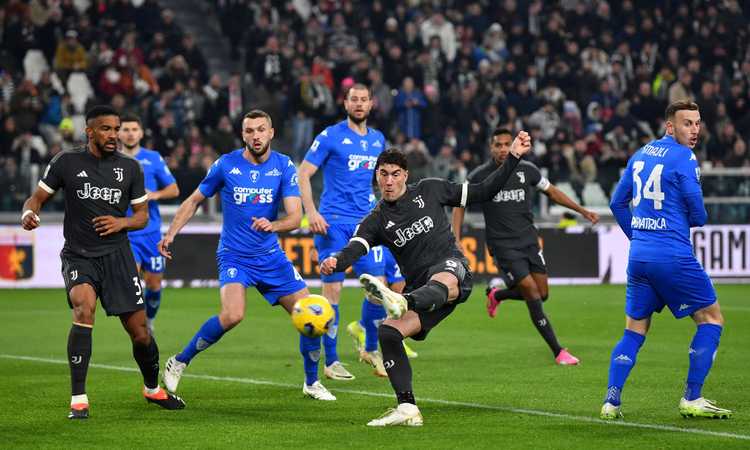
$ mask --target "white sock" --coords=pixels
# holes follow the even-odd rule
[[[154,388],[149,388],[145,386],[144,387],[144,391],[148,394],[152,395],[158,393],[160,389],[158,385]]]
[[[88,398],[86,394],[81,394],[79,395],[73,395],[71,398],[71,406],[74,404],[78,404],[82,403],[84,404],[88,404]]]

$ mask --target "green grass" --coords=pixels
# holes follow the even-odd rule
[[[100,308],[95,328],[92,364],[115,367],[90,367],[88,385],[92,417],[87,421],[68,422],[69,380],[65,354],[70,315],[62,290],[0,290],[0,375],[4,407],[0,413],[0,448],[123,447],[199,447],[434,448],[734,448],[750,447],[750,414],[744,406],[750,404],[747,345],[750,340],[750,309],[747,286],[717,285],[727,324],[718,356],[706,386],[706,394],[737,413],[729,421],[683,420],[676,411],[688,365],[687,350],[694,328],[690,319],[676,321],[668,314],[658,314],[623,395],[626,423],[699,430],[693,433],[606,424],[596,420],[606,386],[609,352],[622,333],[624,287],[620,286],[553,287],[545,308],[562,343],[583,360],[580,367],[558,367],[531,323],[526,308],[518,301],[501,305],[497,319],[489,320],[484,312],[483,287],[477,287],[472,298],[432,332],[427,341],[412,345],[421,354],[413,363],[415,392],[426,422],[424,428],[369,429],[363,425],[395,403],[388,380],[373,377],[369,368],[357,362],[352,344],[344,331],[339,346],[340,356],[357,378],[354,382],[323,381],[338,397],[338,402],[324,403],[302,398],[302,368],[295,331],[281,308],[270,308],[254,290],[249,296],[246,321],[194,360],[185,374],[231,377],[236,380],[186,377],[182,381],[179,394],[188,402],[185,411],[165,411],[144,402],[140,395],[141,379],[131,358],[129,340],[116,318],[106,318]],[[182,348],[202,322],[219,309],[217,289],[166,289],[156,331],[162,361]],[[341,328],[359,316],[361,292],[345,288]],[[45,360],[23,360],[8,355],[40,358]],[[736,437],[712,435],[705,432],[728,433]]]

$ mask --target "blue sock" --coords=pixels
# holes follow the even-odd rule
[[[305,375],[305,383],[309,386],[318,380],[318,362],[320,358],[321,339],[320,337],[312,338],[300,334],[300,352],[303,358],[303,363]]]
[[[369,301],[365,298],[362,304],[360,325],[361,324],[365,330],[365,351],[370,352],[374,351],[378,349],[378,327],[386,315],[384,308],[380,305],[375,304]]]
[[[629,374],[636,362],[636,358],[637,354],[645,340],[645,336],[626,329],[622,338],[616,345],[612,352],[609,373],[609,378],[607,395],[604,401],[616,406],[619,406],[621,402],[621,392]]]
[[[158,312],[160,306],[161,298],[161,289],[154,291],[145,288],[144,297],[146,304],[146,315],[148,319],[154,319]]]
[[[339,304],[332,304],[335,314],[335,318],[333,326],[328,330],[330,331],[323,336],[323,343],[325,352],[326,366],[328,366],[338,361],[337,348],[337,331],[339,323]]]
[[[686,400],[690,401],[701,397],[701,391],[705,380],[711,368],[719,343],[722,330],[721,326],[713,324],[701,324],[697,326],[697,330],[692,341],[689,352],[689,368],[686,387],[684,396]]]
[[[225,332],[221,325],[218,315],[212,317],[205,322],[180,354],[176,355],[176,359],[181,362],[189,364],[196,354],[206,349],[220,339]]]

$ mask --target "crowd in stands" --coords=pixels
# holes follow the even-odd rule
[[[247,108],[260,107],[271,112],[283,150],[299,161],[317,132],[343,117],[343,94],[354,81],[370,85],[376,102],[368,124],[383,131],[391,143],[408,151],[412,177],[437,176],[459,181],[487,157],[487,138],[495,127],[530,130],[534,142],[532,161],[546,169],[552,182],[569,182],[580,199],[585,184],[597,183],[607,197],[631,153],[644,143],[663,133],[663,112],[669,101],[691,98],[700,105],[704,124],[697,154],[703,166],[738,167],[750,165],[747,147],[750,136],[750,7],[736,0],[710,1],[462,0],[375,0],[364,2],[348,0],[216,0],[214,9],[235,59],[244,61],[244,72],[225,78],[210,72],[194,37],[180,29],[171,10],[161,8],[155,0],[8,0],[0,11],[0,121],[0,210],[17,209],[30,184],[22,181],[34,163],[43,164],[61,150],[81,143],[85,107],[99,101],[142,116],[147,134],[143,144],[160,151],[179,180],[181,193],[190,194],[214,158],[239,146],[238,122]]]

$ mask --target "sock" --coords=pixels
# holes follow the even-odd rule
[[[541,299],[529,301],[526,302],[530,317],[534,325],[552,351],[554,356],[557,356],[562,349],[557,340],[556,336],[549,320],[544,313]]]
[[[621,405],[621,392],[628,376],[636,362],[636,358],[637,354],[645,340],[645,336],[626,329],[622,338],[616,345],[611,354],[611,359],[609,373],[608,391],[605,401],[617,406]]]
[[[72,405],[70,406],[77,404],[84,404],[88,405],[88,398],[86,394],[81,394],[77,395],[72,395],[70,404]]]
[[[73,396],[85,394],[86,390],[85,387],[87,372],[92,351],[92,328],[79,325],[74,323],[69,333],[67,350],[68,354],[68,360],[71,376],[71,393]]]
[[[329,366],[338,360],[337,347],[337,333],[340,317],[338,304],[331,304],[332,307],[335,313],[335,318],[333,326],[331,326],[328,333],[323,336],[323,342],[325,353],[326,366]]]
[[[360,325],[361,324],[365,330],[365,351],[369,352],[376,351],[378,347],[378,327],[386,315],[385,311],[382,305],[375,304],[364,298],[362,305]]]
[[[720,339],[722,331],[722,327],[718,325],[705,323],[697,326],[697,329],[691,344],[689,352],[689,368],[684,398],[689,401],[694,400],[701,397],[701,393],[702,387],[712,365]]]
[[[526,300],[521,292],[519,287],[512,287],[514,288],[501,289],[497,289],[494,293],[494,299],[499,302],[507,299],[520,300]]]
[[[432,311],[441,307],[447,303],[448,299],[448,287],[439,281],[433,280],[429,280],[425,285],[411,292],[405,296],[407,300],[410,309],[417,311],[426,312]]]
[[[158,388],[159,358],[159,351],[155,340],[152,336],[148,345],[144,345],[134,342],[132,351],[134,359],[136,360],[144,379],[144,383],[145,387],[151,389]]]
[[[161,298],[161,290],[151,291],[153,290],[145,289],[144,296],[146,304],[146,314],[148,319],[154,319],[158,312],[160,306]]]
[[[388,325],[381,325],[378,329],[379,339],[383,357],[384,365],[388,374],[389,379],[396,394],[398,403],[407,403],[416,404],[414,397],[412,386],[412,370],[407,356],[403,346],[403,335],[395,328]]]
[[[312,338],[300,334],[299,348],[303,358],[303,363],[305,375],[305,381],[306,385],[310,386],[318,380],[318,362],[320,358],[321,341],[321,337]]]
[[[220,339],[225,332],[221,325],[218,315],[212,317],[205,322],[184,349],[176,357],[177,361],[189,364],[192,359],[200,352],[206,349]]]

